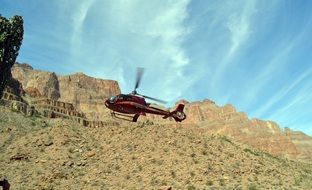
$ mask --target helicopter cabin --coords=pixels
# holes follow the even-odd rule
[[[113,103],[117,101],[129,101],[145,105],[146,107],[147,103],[146,104],[145,99],[141,97],[133,95],[119,94],[120,95],[110,97],[109,100],[112,104]]]

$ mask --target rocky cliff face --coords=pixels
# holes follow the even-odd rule
[[[253,146],[254,147],[274,155],[285,156],[292,158],[307,158],[312,159],[312,152],[310,151],[312,146],[312,138],[306,135],[288,130],[288,132],[284,132],[275,122],[256,119],[249,119],[245,113],[241,112],[237,112],[235,108],[230,104],[220,107],[210,100],[203,100],[205,101],[190,103],[186,103],[185,110],[188,117],[182,125],[192,125],[197,126],[206,130],[210,133],[226,135],[231,137],[236,140]]]
[[[28,95],[37,98],[49,98],[54,100],[58,100],[64,102],[72,103],[79,110],[85,113],[87,118],[92,119],[104,119],[107,115],[107,111],[104,104],[104,100],[110,96],[115,95],[121,93],[117,82],[112,80],[106,80],[93,78],[83,74],[84,73],[78,73],[71,75],[63,76],[59,76],[54,73],[42,71],[35,70],[27,64],[16,64],[12,69],[12,76],[16,79],[21,83],[23,88]]]
[[[82,73],[76,73],[76,74],[65,76],[59,76],[60,95],[61,93],[60,101],[73,103],[79,109],[86,114],[87,118],[99,120],[102,120],[107,117],[107,110],[104,104],[105,99],[113,95],[119,94],[120,90],[117,82],[112,80],[105,80],[93,78],[86,75]]]
[[[300,132],[295,132],[288,129],[284,131],[275,123],[271,121],[264,121],[257,119],[249,119],[244,112],[237,112],[234,106],[228,104],[224,106],[218,106],[213,101],[207,99],[205,100],[190,103],[185,100],[181,100],[185,105],[185,111],[188,118],[181,123],[177,123],[169,120],[165,120],[158,116],[150,115],[146,117],[140,117],[140,121],[151,119],[155,122],[176,126],[199,128],[201,132],[212,134],[226,135],[237,141],[248,144],[256,148],[273,154],[306,160],[312,160],[312,138]],[[78,73],[66,76],[59,76],[54,73],[34,70],[28,65],[18,64],[13,67],[12,72],[13,77],[21,83],[26,94],[33,97],[49,98],[55,100],[71,103],[89,119],[107,121],[109,116],[109,110],[104,107],[104,100],[110,96],[119,94],[120,90],[117,81],[97,79],[87,76],[82,73]]]
[[[285,134],[288,138],[289,137],[296,147],[298,151],[298,153],[297,158],[303,160],[307,160],[311,161],[312,159],[312,138],[303,133],[299,131],[293,131],[287,128],[285,130]]]
[[[26,93],[32,96],[37,97],[46,97],[48,98],[57,100],[60,96],[59,89],[59,84],[58,79],[55,73],[45,72],[46,71],[33,70],[29,65],[23,64],[15,64],[12,68],[12,77],[19,81],[22,85],[23,88]]]
[[[193,127],[199,128],[206,133],[225,135],[242,143],[248,144],[263,151],[279,156],[285,156],[291,158],[299,158],[303,160],[312,160],[312,138],[300,132],[295,132],[288,129],[287,132],[279,128],[279,127],[274,121],[265,121],[257,119],[249,119],[244,112],[237,112],[234,106],[228,104],[224,106],[218,106],[212,100],[204,99],[206,100],[193,102],[192,103],[182,100],[176,103],[185,103],[185,112],[187,116],[186,120],[178,124],[172,121],[164,120],[158,116],[149,116],[148,119],[176,126]]]

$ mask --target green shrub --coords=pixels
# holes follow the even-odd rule
[[[195,186],[191,185],[190,184],[187,188],[187,190],[196,190]]]

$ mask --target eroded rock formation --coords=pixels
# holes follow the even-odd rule
[[[59,84],[58,79],[55,73],[45,72],[46,71],[33,70],[29,65],[25,64],[15,64],[12,68],[12,77],[19,81],[27,94],[28,92],[30,96],[40,97],[44,97],[56,100],[60,98],[59,88]]]
[[[113,95],[116,95],[120,93],[120,90],[117,82],[112,80],[105,80],[93,78],[86,75],[82,73],[76,73],[76,74],[65,76],[59,76],[60,96],[59,100],[65,102],[70,102],[74,104],[78,109],[85,113],[88,118],[98,120],[103,120],[107,115],[107,111],[104,104],[105,99]]]
[[[290,130],[286,134],[274,121],[265,121],[258,119],[249,119],[247,115],[243,112],[238,112],[233,105],[228,104],[223,106],[219,106],[209,99],[204,99],[206,100],[193,102],[192,103],[182,100],[176,103],[185,103],[185,111],[187,118],[182,123],[176,124],[175,122],[168,120],[164,120],[158,116],[148,116],[145,120],[151,120],[175,126],[192,127],[200,128],[207,133],[225,135],[242,143],[245,143],[263,151],[268,152],[274,155],[285,156],[292,158],[301,158],[307,160],[307,158],[312,159],[312,154],[310,150],[312,146],[312,138],[301,133],[294,132]],[[305,144],[309,143],[309,145]]]
[[[54,100],[58,100],[64,102],[72,103],[77,109],[86,114],[89,119],[96,120],[104,120],[108,113],[104,104],[105,99],[113,95],[119,94],[120,90],[117,82],[112,80],[106,80],[93,78],[83,74],[84,73],[77,73],[72,75],[62,76],[58,76],[54,73],[35,70],[30,66],[26,64],[15,64],[12,70],[12,76],[21,83],[23,88],[28,95],[34,98],[46,98]]]
[[[110,125],[111,121],[107,122],[110,117],[109,112],[104,105],[104,100],[110,96],[121,93],[117,81],[97,79],[87,76],[82,73],[78,73],[66,76],[58,76],[53,73],[34,70],[28,65],[24,64],[14,65],[12,72],[13,77],[22,83],[22,88],[28,96],[38,100],[33,102],[38,109],[43,108],[46,112],[42,113],[48,117],[59,117],[72,118],[84,126],[93,127],[100,127]],[[152,115],[146,117],[141,117],[139,121],[150,120],[167,125],[198,128],[201,132],[213,134],[219,134],[228,136],[237,141],[248,144],[256,148],[270,153],[274,155],[285,156],[292,158],[298,158],[306,160],[312,160],[312,154],[311,150],[312,144],[312,138],[300,132],[295,132],[288,129],[284,131],[275,122],[256,119],[249,119],[247,115],[243,112],[238,112],[233,105],[218,106],[212,101],[206,98],[206,100],[189,103],[185,100],[181,100],[185,105],[185,111],[187,115],[187,119],[181,123],[176,123],[167,119],[166,121],[160,117]],[[4,95],[9,99],[16,99],[12,92]]]

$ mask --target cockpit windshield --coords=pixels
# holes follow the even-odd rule
[[[109,98],[109,102],[114,103],[116,100],[117,99],[116,96],[112,96]]]

